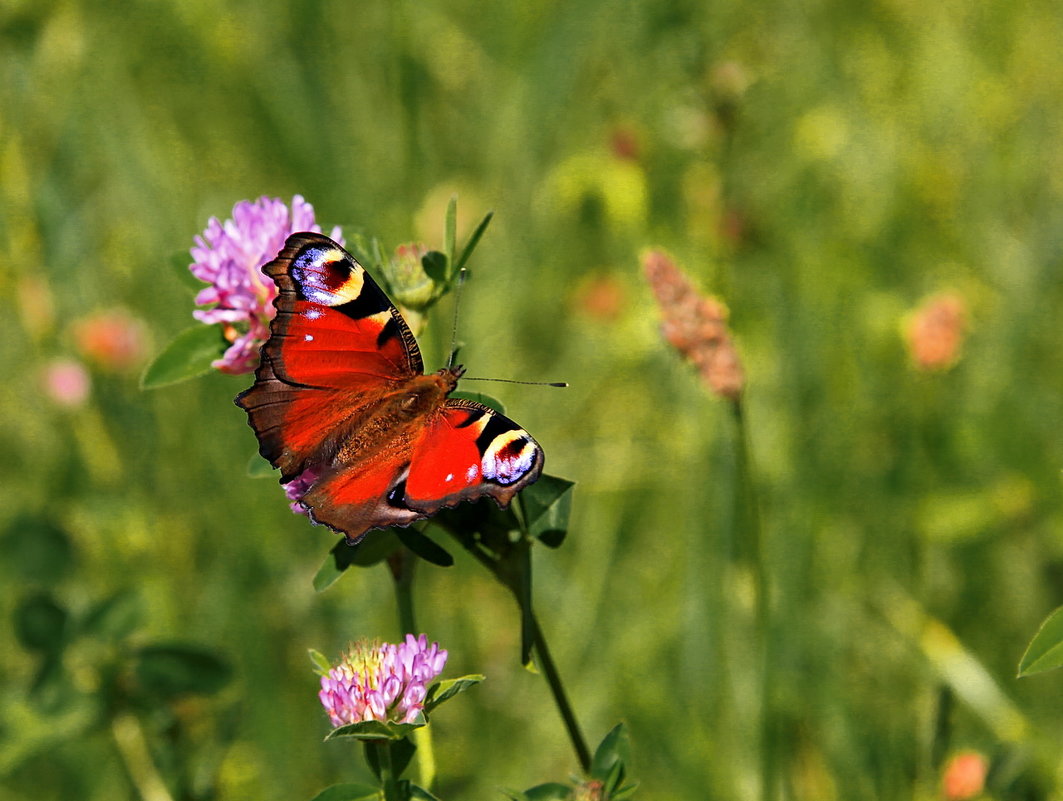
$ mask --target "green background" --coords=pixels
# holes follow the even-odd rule
[[[234,677],[220,695],[138,713],[167,781],[181,771],[165,762],[174,719],[206,755],[182,798],[300,799],[334,782],[369,779],[358,748],[330,741],[305,650],[336,654],[352,637],[397,637],[395,603],[385,568],[354,572],[320,595],[310,583],[334,538],[291,515],[276,484],[245,476],[256,443],[232,397],[250,381],[220,375],[141,393],[136,370],[94,370],[88,402],[68,410],[41,394],[42,365],[78,355],[74,327],[85,315],[122,307],[144,321],[153,352],[191,323],[192,297],[169,265],[213,215],[223,219],[241,198],[306,196],[322,225],[440,247],[446,200],[459,194],[459,234],[494,209],[461,305],[462,358],[474,375],[571,382],[569,390],[498,385],[490,390],[545,448],[548,472],[578,481],[569,536],[560,551],[535,550],[537,607],[583,726],[594,743],[620,719],[629,724],[642,798],[756,798],[762,762],[754,587],[737,510],[736,431],[728,403],[712,397],[659,336],[657,311],[638,264],[642,248],[663,245],[705,290],[724,298],[749,382],[744,403],[772,590],[770,752],[785,799],[934,798],[944,755],[972,747],[991,757],[990,798],[1055,798],[1063,705],[1058,674],[1015,680],[1016,665],[1040,621],[1063,600],[1061,250],[1063,246],[1063,9],[1057,3],[785,2],[253,2],[10,0],[0,10],[0,285],[8,302],[0,319],[0,500],[4,620],[42,591],[76,616],[115,592],[130,589],[141,624],[131,643],[191,642],[227,658]],[[486,673],[487,681],[441,709],[433,726],[442,798],[501,798],[496,789],[566,779],[577,767],[543,681],[520,667],[517,607],[469,557],[447,570],[423,565],[415,592],[420,627],[451,652],[447,675]],[[68,693],[47,703],[29,693],[41,663],[6,623],[0,630],[0,798],[135,798],[105,714],[94,708],[101,643],[85,639],[62,655]],[[942,289],[966,300],[969,338],[954,368],[927,374],[913,368],[901,334],[905,312]],[[422,344],[429,370],[440,365],[449,335],[449,298],[435,311]]]

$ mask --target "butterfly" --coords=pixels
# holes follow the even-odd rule
[[[517,492],[537,479],[543,470],[544,454],[537,442],[513,421],[483,404],[450,397],[465,369],[457,365],[426,375],[417,342],[402,315],[361,265],[348,252],[327,236],[310,232],[291,234],[278,256],[262,268],[277,284],[276,314],[251,387],[236,397],[259,441],[259,453],[280,471],[280,483],[308,487],[297,501],[315,521],[345,535],[352,545],[372,529],[406,525],[459,503],[489,496],[505,509]]]

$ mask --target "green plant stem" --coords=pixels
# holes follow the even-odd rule
[[[389,561],[389,566],[394,581],[401,637],[409,633],[417,635],[418,631],[415,620],[413,596],[412,589],[417,557],[404,546]],[[421,786],[430,790],[435,780],[436,767],[431,729],[430,725],[413,731],[412,738],[415,745],[419,781]]]
[[[546,639],[533,611],[528,610],[527,615],[531,622],[533,643],[539,658],[540,666],[549,686],[555,702],[584,773],[589,772],[591,761],[590,752],[564,688],[560,674],[550,652]],[[518,603],[524,612],[522,597],[517,586],[504,575],[498,562],[486,553],[476,548],[472,548],[468,551],[514,593]]]
[[[416,562],[416,557],[407,548],[402,547],[387,561],[394,581],[400,630],[400,636],[410,633],[415,635],[419,632],[416,627],[412,589]]]
[[[367,748],[375,748],[380,772],[380,779],[385,801],[402,801],[398,783],[398,778],[395,773],[392,759],[391,740],[371,740],[366,742]]]
[[[757,489],[754,477],[741,397],[733,400],[732,408],[736,431],[736,458],[739,481],[739,512],[748,546],[754,582],[755,623],[759,644],[761,713],[760,718],[761,800],[770,801],[775,797],[776,777],[775,741],[773,734],[775,724],[771,645],[770,578],[765,555]]]
[[[591,764],[591,755],[565,691],[560,675],[554,662],[540,626],[533,612],[531,616],[535,648],[539,658],[539,662],[580,763],[582,769],[585,774],[589,772]]]
[[[167,789],[152,759],[143,729],[138,719],[132,713],[120,713],[113,718],[111,723],[112,733],[119,753],[134,785],[143,801],[173,801],[173,797]]]

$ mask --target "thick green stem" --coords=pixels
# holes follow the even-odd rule
[[[406,548],[402,548],[388,560],[394,582],[399,620],[400,636],[410,633],[416,636],[419,632],[416,626],[412,588],[417,557]],[[416,756],[419,782],[422,787],[430,790],[435,778],[436,768],[430,725],[413,731],[412,737],[416,748]]]
[[[366,747],[375,750],[380,772],[380,779],[385,801],[402,801],[399,787],[398,778],[394,770],[391,748],[392,744],[390,740],[371,740],[366,742]]]
[[[539,657],[540,666],[546,679],[582,769],[585,773],[589,771],[591,762],[591,755],[572,708],[569,702],[558,670],[534,613],[528,610],[528,616],[531,621],[535,649]],[[505,585],[513,591],[520,605],[523,597],[516,586],[502,575],[498,562],[486,553],[476,548],[470,548],[469,552],[486,567]]]
[[[749,554],[754,583],[755,623],[759,644],[761,712],[760,719],[761,801],[770,801],[775,797],[776,775],[775,743],[773,732],[775,726],[771,644],[770,578],[765,554],[757,488],[753,475],[747,429],[745,425],[741,398],[735,398],[732,406],[736,429],[736,457],[738,481],[739,513]]]
[[[412,588],[415,569],[417,559],[415,555],[403,546],[387,560],[394,582],[398,612],[400,635],[404,637],[406,633],[418,634],[415,619]]]

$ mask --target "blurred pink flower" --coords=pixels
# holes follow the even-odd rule
[[[984,789],[989,766],[986,757],[977,751],[963,751],[952,756],[945,765],[942,781],[942,794],[949,801],[965,801],[979,796]]]
[[[744,383],[744,372],[726,324],[728,311],[723,303],[710,296],[701,296],[690,281],[663,251],[653,250],[643,254],[644,271],[663,315],[662,335],[673,347],[694,364],[705,382],[715,394],[734,400],[740,396]]]
[[[88,398],[91,388],[91,379],[86,369],[80,362],[69,359],[56,359],[43,368],[41,381],[45,395],[58,405],[69,408],[81,407]]]
[[[943,292],[926,298],[906,319],[904,331],[910,353],[917,368],[924,370],[942,370],[953,366],[958,360],[966,332],[967,305],[961,295],[953,292]]]
[[[429,644],[425,634],[416,638],[408,633],[404,642],[398,645],[373,643],[362,641],[352,645],[339,664],[333,667],[326,676],[322,676],[319,697],[334,727],[370,720],[409,723],[414,721],[423,708],[428,683],[443,670],[448,654],[435,643]]]
[[[144,323],[124,309],[115,309],[94,314],[76,321],[73,326],[73,335],[78,350],[88,361],[113,372],[118,372],[138,366],[147,355],[147,329]]]
[[[290,234],[303,231],[321,232],[315,221],[313,207],[300,196],[294,195],[290,210],[280,199],[261,197],[255,201],[241,201],[234,206],[231,218],[223,223],[212,217],[202,235],[197,235],[191,253],[193,260],[190,269],[196,277],[211,285],[198,292],[196,305],[214,305],[209,309],[194,310],[195,318],[207,324],[222,323],[227,338],[232,344],[213,366],[220,371],[235,374],[252,372],[259,363],[259,350],[269,335],[269,322],[276,313],[272,303],[277,290],[271,280],[261,272],[261,268],[278,254]],[[340,230],[337,226],[329,235],[341,244],[345,244]]]

